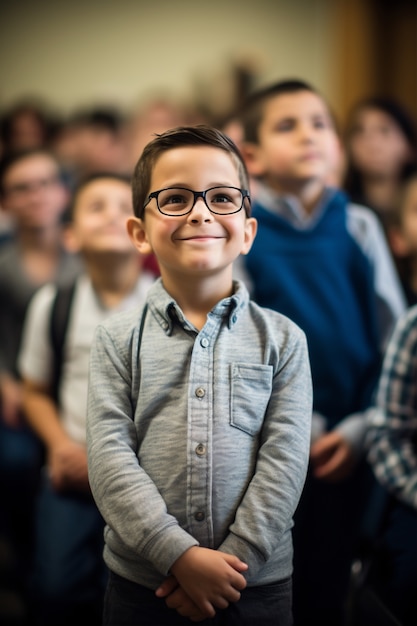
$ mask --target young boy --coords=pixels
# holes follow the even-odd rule
[[[366,484],[360,459],[366,422],[362,413],[369,407],[380,365],[382,350],[395,320],[404,307],[404,300],[383,234],[374,216],[362,207],[350,205],[342,192],[326,186],[337,150],[337,137],[330,112],[322,97],[307,83],[295,80],[279,82],[253,94],[246,104],[242,116],[245,139],[243,148],[249,173],[257,178],[257,194],[253,214],[258,222],[258,235],[246,260],[246,270],[253,285],[253,297],[257,303],[287,315],[303,329],[307,337],[313,382],[314,400],[310,462],[311,468],[295,519],[294,604],[295,624],[336,626],[343,623],[344,602],[358,517],[362,509],[361,493]]]
[[[146,292],[154,277],[140,271],[140,261],[126,231],[126,221],[133,213],[129,180],[114,174],[108,173],[87,178],[77,189],[70,210],[70,221],[65,234],[68,248],[80,254],[84,262],[84,271],[76,281],[72,297],[65,306],[54,304],[57,297],[62,304],[63,292],[48,284],[36,294],[29,308],[19,361],[24,387],[23,405],[28,422],[46,447],[46,467],[42,478],[37,506],[33,587],[35,605],[33,619],[44,626],[49,624],[72,625],[78,623],[100,624],[106,572],[102,557],[102,535],[104,524],[91,495],[88,482],[85,431],[89,353],[95,327],[112,313],[139,305],[144,301]],[[58,341],[50,328],[57,328],[58,320],[52,323],[53,310],[61,310],[61,315],[69,314],[65,338],[59,339],[63,345],[61,357],[54,347]],[[57,366],[61,371],[60,380],[55,380]]]
[[[132,176],[135,217],[127,221],[130,235],[140,253],[155,252],[162,276],[149,291],[145,308],[117,317],[98,328],[91,355],[87,431],[89,474],[93,494],[106,522],[104,558],[111,571],[105,602],[104,624],[117,626],[190,624],[188,620],[241,626],[291,624],[292,518],[305,478],[310,433],[311,385],[304,334],[289,319],[251,303],[245,286],[232,280],[232,265],[237,256],[248,252],[255,236],[256,222],[250,215],[247,173],[236,146],[221,132],[205,126],[176,128],[158,136],[145,148]]]

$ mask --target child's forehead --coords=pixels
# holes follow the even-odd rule
[[[131,192],[131,188],[129,182],[110,177],[108,178],[103,178],[92,180],[84,184],[78,191],[76,195],[77,202],[92,196],[102,196],[106,197],[109,192],[125,193],[130,196]]]
[[[312,114],[323,114],[328,115],[330,114],[328,106],[320,95],[312,91],[304,90],[302,91],[291,92],[273,95],[265,102],[264,109],[264,117],[277,114],[288,115],[295,117],[308,111]]]
[[[5,178],[11,178],[23,176],[30,176],[31,174],[46,173],[58,173],[58,166],[53,157],[46,154],[39,153],[37,154],[28,155],[12,163],[5,173]]]
[[[357,111],[355,117],[355,121],[363,124],[390,125],[398,125],[394,119],[388,112],[384,111],[377,107],[369,105],[363,107]]]
[[[169,176],[182,175],[187,172],[191,177],[194,172],[202,173],[202,171],[214,171],[218,169],[222,171],[226,174],[232,172],[238,176],[239,171],[237,159],[233,154],[217,146],[205,145],[188,146],[181,146],[173,147],[161,153],[154,162],[152,173],[152,179],[162,176]]]

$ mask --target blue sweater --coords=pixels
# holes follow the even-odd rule
[[[284,217],[257,204],[253,207],[253,215],[258,221],[258,233],[250,253],[246,258],[246,268],[253,282],[254,290],[252,296],[260,305],[279,311],[294,320],[306,333],[310,356],[314,393],[314,410],[326,416],[330,429],[347,415],[364,410],[369,406],[381,361],[377,296],[375,290],[374,266],[347,228],[347,198],[341,191],[332,195],[328,205],[317,220],[308,228],[301,228]]]

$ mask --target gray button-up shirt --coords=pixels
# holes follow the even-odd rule
[[[87,431],[90,482],[95,499],[107,523],[104,556],[109,567],[120,575],[152,589],[159,584],[179,556],[191,546],[198,545],[235,554],[249,565],[248,584],[258,585],[286,578],[292,571],[292,517],[303,487],[308,462],[312,399],[310,370],[304,333],[286,317],[252,303],[244,285],[236,281],[234,295],[219,302],[208,315],[206,323],[199,333],[188,321],[159,279],[149,290],[146,309],[114,316],[98,328],[91,355]]]

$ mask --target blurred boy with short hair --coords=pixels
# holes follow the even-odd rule
[[[360,462],[366,422],[363,414],[369,407],[380,366],[383,348],[397,317],[404,310],[404,299],[381,228],[368,209],[351,204],[342,192],[327,185],[337,151],[337,136],[329,108],[317,91],[304,81],[290,80],[274,84],[256,92],[247,101],[241,118],[244,130],[243,150],[249,172],[257,179],[257,194],[252,214],[258,219],[258,235],[250,252],[245,259],[245,268],[253,285],[253,297],[256,302],[285,314],[296,322],[306,333],[313,379],[314,401],[310,471],[295,519],[294,612],[296,625],[338,626],[343,620],[343,609],[356,530],[361,510],[364,470]]]
[[[65,235],[68,248],[81,255],[85,270],[76,281],[72,298],[67,305],[69,317],[63,346],[60,381],[55,383],[54,371],[57,366],[51,336],[51,318],[54,300],[61,292],[49,284],[36,294],[29,308],[19,363],[24,383],[24,410],[29,423],[46,447],[46,465],[38,500],[34,574],[34,620],[44,626],[48,624],[72,625],[78,623],[100,624],[106,571],[102,558],[102,534],[104,524],[91,496],[88,479],[85,434],[89,353],[95,327],[114,312],[134,307],[142,303],[154,276],[140,271],[140,260],[126,232],[126,221],[133,214],[129,180],[115,174],[106,173],[87,178],[77,189],[71,206],[70,219]],[[54,384],[58,386],[56,400]]]

